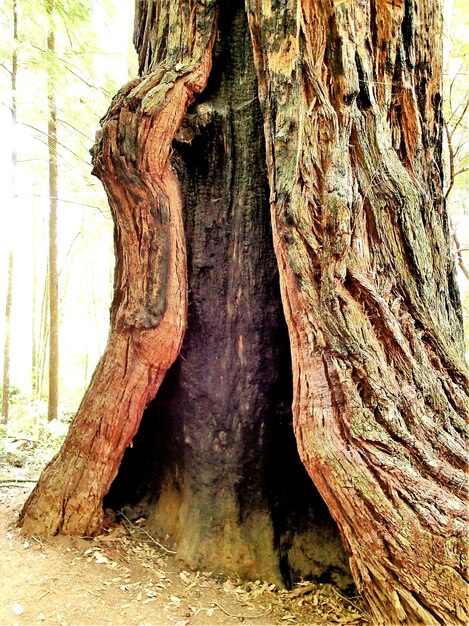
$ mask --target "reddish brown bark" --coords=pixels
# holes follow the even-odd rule
[[[303,462],[340,528],[355,580],[377,623],[466,624],[467,618],[464,549],[467,515],[464,498],[465,461],[463,436],[468,409],[467,376],[462,356],[462,326],[441,183],[441,80],[439,11],[435,0],[389,4],[380,0],[329,3],[321,0],[284,3],[252,0],[246,1],[264,119],[273,234],[293,363],[295,433]],[[117,267],[110,342],[62,450],[46,471],[23,511],[24,529],[34,532],[94,532],[100,527],[102,499],[116,473],[123,451],[135,434],[143,410],[178,351],[185,322],[185,258],[178,187],[168,162],[171,142],[192,97],[203,89],[209,71],[215,7],[170,11],[169,1],[144,3],[138,2],[136,37],[143,77],[118,94],[105,120],[101,139],[95,153],[95,168],[105,184],[116,223]]]
[[[441,140],[441,80],[439,10],[432,0],[419,4],[296,2],[278,12],[270,2],[248,2],[265,122],[274,239],[280,270],[283,300],[292,345],[295,429],[300,455],[338,525],[349,553],[354,578],[377,623],[463,624],[467,622],[467,588],[464,578],[464,538],[467,531],[467,509],[464,502],[464,419],[467,415],[467,378],[462,356],[460,308],[450,255],[439,168]],[[417,33],[413,28],[417,20],[426,25]]]
[[[25,532],[43,534],[93,534],[101,529],[103,520],[102,500],[116,474],[124,451],[132,442],[145,407],[155,394],[167,370],[178,354],[186,323],[186,262],[179,185],[169,163],[172,139],[194,95],[203,89],[210,71],[214,26],[214,9],[199,8],[188,14],[173,16],[172,28],[178,33],[191,28],[193,44],[191,52],[179,50],[175,58],[175,69],[165,68],[163,59],[154,57],[154,67],[141,79],[135,80],[122,89],[113,101],[94,150],[94,171],[102,180],[107,192],[114,220],[117,259],[109,341],[61,450],[46,470],[23,508],[20,521]]]

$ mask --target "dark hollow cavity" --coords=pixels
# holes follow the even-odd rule
[[[118,510],[125,507],[126,515],[147,517],[147,531],[168,534],[180,557],[194,567],[206,567],[250,577],[274,580],[288,585],[300,576],[333,581],[343,588],[352,582],[337,528],[299,459],[291,421],[292,381],[289,341],[280,298],[277,266],[272,244],[264,140],[250,38],[242,3],[234,3],[222,10],[211,78],[202,98],[192,107],[174,145],[174,164],[182,185],[188,255],[189,297],[188,327],[180,356],[168,374],[156,398],[147,408],[132,448],[128,448],[104,506]]]

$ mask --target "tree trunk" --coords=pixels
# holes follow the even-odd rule
[[[293,421],[300,457],[340,529],[354,578],[377,623],[463,624],[467,622],[463,565],[465,520],[463,428],[467,410],[467,380],[462,354],[461,310],[449,248],[449,234],[441,186],[441,36],[437,0],[391,4],[376,2],[245,2],[259,84],[253,82],[242,5],[221,5],[213,71],[206,90],[188,112],[187,108],[207,84],[216,29],[215,2],[170,11],[168,2],[137,2],[135,39],[143,77],[127,85],[113,101],[94,153],[95,170],[106,187],[114,217],[117,264],[109,343],[60,453],[44,473],[21,515],[28,532],[97,532],[103,520],[102,501],[116,475],[123,453],[136,433],[143,412],[178,353],[186,321],[185,243],[178,183],[169,159],[174,138],[175,163],[184,193],[190,297],[189,325],[181,356],[145,417],[145,422],[105,504],[140,506],[153,527],[170,531],[181,555],[195,565],[208,560],[249,575],[259,572],[276,576],[283,556],[292,571],[297,546],[310,542],[315,499],[306,485],[286,494],[304,480],[288,441],[288,369],[293,371]],[[285,352],[266,212],[265,175],[268,179],[271,226],[292,361]],[[265,150],[260,139],[257,92],[263,117]]]
[[[47,348],[49,341],[49,317],[48,313],[49,307],[49,299],[48,295],[49,291],[49,281],[48,258],[44,279],[44,283],[41,302],[39,328],[39,341],[37,363],[38,363],[37,384],[35,399],[37,400],[45,398],[47,395],[45,391],[45,373],[47,362]]]
[[[57,138],[57,121],[56,90],[54,74],[52,70],[53,63],[49,58],[48,85],[48,157],[49,163],[48,167],[49,181],[49,261],[48,265],[49,271],[49,366],[48,421],[57,418],[58,410],[59,379],[58,374],[59,352],[59,316],[58,283],[57,238],[57,209],[58,187]],[[53,24],[54,0],[47,0],[47,12],[49,20],[49,27],[47,41],[47,51],[50,58],[55,55],[55,37]]]
[[[12,244],[11,243],[8,256],[7,290],[5,308],[5,330],[3,364],[2,397],[2,408],[1,415],[5,423],[8,423],[9,415],[10,383],[10,359],[11,337],[11,320],[12,312],[13,290],[14,253]],[[11,81],[11,119],[13,132],[15,128],[17,120],[17,97],[16,93],[18,62],[17,53],[18,29],[18,17],[17,0],[13,0],[12,12],[13,22],[13,43]],[[16,145],[13,143],[11,156],[12,192],[11,198],[12,202],[11,211],[14,217],[17,208],[16,205],[17,191],[16,187],[17,169],[17,158]]]
[[[237,572],[239,576],[289,582],[300,575],[328,576],[345,587],[351,580],[338,532],[300,462],[294,440],[291,415],[292,387],[288,337],[281,307],[277,268],[272,243],[263,133],[249,31],[243,4],[239,1],[219,10],[217,43],[209,83],[187,115],[174,143],[176,165],[185,201],[184,216],[188,260],[189,314],[181,355],[146,414],[140,430],[126,456],[105,505],[117,510],[130,506],[125,515],[147,516],[147,529],[170,535],[179,556],[193,567]]]
[[[37,290],[38,282],[37,259],[37,220],[36,203],[33,198],[32,215],[32,237],[31,241],[32,253],[32,292],[31,315],[31,397],[33,400],[37,398],[38,382],[38,347],[37,324]]]
[[[9,418],[10,379],[10,357],[11,335],[11,320],[12,310],[13,288],[13,279],[14,259],[13,250],[10,248],[8,259],[7,288],[5,307],[5,333],[4,342],[3,365],[2,398],[2,412],[1,410],[2,421],[7,425]]]
[[[356,582],[377,623],[467,624],[467,592],[462,561],[467,530],[467,509],[464,503],[464,419],[467,415],[467,380],[463,361],[461,310],[448,243],[448,228],[441,187],[441,18],[436,1],[415,3],[305,3],[276,10],[269,2],[249,2],[248,9],[264,117],[274,240],[280,271],[283,302],[292,346],[295,431],[301,458],[340,528]],[[426,24],[417,33],[415,23]]]
[[[104,121],[93,155],[94,173],[100,177],[105,187],[115,223],[116,267],[110,333],[107,346],[60,451],[43,473],[41,479],[24,506],[20,519],[25,532],[44,534],[71,533],[88,535],[100,531],[103,521],[102,501],[116,474],[124,452],[136,433],[145,407],[154,396],[167,370],[178,355],[186,323],[186,258],[182,219],[182,204],[178,182],[169,162],[172,140],[194,95],[204,88],[211,66],[211,49],[214,41],[215,9],[199,7],[195,13],[171,14],[173,36],[177,37],[191,34],[192,50],[173,46],[162,51],[169,56],[165,63],[149,49],[147,60],[154,65],[143,78],[132,81],[117,94]]]

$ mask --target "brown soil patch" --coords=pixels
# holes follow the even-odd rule
[[[113,528],[106,534],[92,540],[64,537],[45,540],[38,537],[23,537],[15,526],[17,515],[32,485],[0,482],[0,577],[3,582],[0,597],[0,624],[25,626],[35,624],[71,626],[93,625],[188,626],[233,625],[239,624],[267,626],[281,624],[313,625],[334,624],[352,624],[358,626],[368,623],[360,599],[344,599],[333,586],[302,582],[292,591],[279,590],[267,581],[244,583],[213,572],[189,571],[183,564],[146,534],[143,519],[138,525],[125,522]],[[26,477],[18,468],[1,466],[1,476],[13,479]]]

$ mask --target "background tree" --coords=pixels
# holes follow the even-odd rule
[[[58,187],[57,140],[57,115],[56,86],[53,72],[49,69],[48,76],[47,88],[48,104],[48,124],[47,129],[49,188],[49,251],[48,276],[49,296],[48,300],[49,316],[49,382],[48,405],[48,420],[57,419],[59,384],[58,378],[59,366],[59,294],[57,248],[57,221]],[[54,0],[48,0],[46,8],[49,22],[47,37],[47,55],[52,58],[52,68],[54,63],[56,54],[54,24]]]
[[[467,377],[463,358],[461,309],[451,255],[441,176],[441,22],[436,1],[400,4],[367,3],[249,3],[217,8],[213,2],[176,12],[156,1],[137,4],[135,40],[139,52],[141,77],[126,85],[113,100],[94,150],[94,170],[105,185],[114,219],[117,259],[111,331],[108,344],[59,455],[49,464],[23,510],[22,523],[26,532],[98,533],[103,523],[102,503],[117,473],[124,450],[133,442],[144,410],[180,350],[186,323],[186,236],[191,294],[188,348],[207,339],[198,330],[205,313],[197,310],[213,276],[213,303],[220,294],[217,272],[227,271],[223,287],[233,359],[217,364],[217,352],[199,345],[199,359],[172,371],[167,402],[206,402],[206,391],[223,385],[225,373],[253,371],[253,356],[244,349],[258,340],[243,298],[262,280],[232,269],[254,253],[244,237],[245,216],[238,218],[230,201],[220,214],[215,208],[224,197],[208,195],[204,183],[217,153],[242,154],[247,123],[237,124],[235,112],[247,109],[252,99],[237,103],[229,81],[244,83],[227,25],[248,18],[263,118],[272,231],[292,356],[294,428],[300,456],[340,529],[355,580],[378,623],[464,624],[466,591],[461,564],[468,513],[463,501],[465,459],[463,448],[464,419],[467,415]],[[256,519],[263,510],[266,484],[272,497],[278,496],[272,466],[265,462],[265,425],[274,423],[275,406],[260,420],[257,402],[246,408],[246,419],[224,421],[227,411],[205,413],[206,427],[179,404],[173,409],[182,419],[170,432],[164,398],[146,413],[157,423],[154,436],[180,448],[171,466],[164,455],[156,460],[157,493],[148,492],[148,480],[138,503],[156,524],[163,512],[183,548],[188,519],[194,522],[191,537],[206,558],[222,560],[226,554],[245,553],[254,568],[258,567]],[[230,199],[247,200],[254,171],[242,168],[251,157],[248,152],[230,175]],[[130,459],[109,497],[116,502],[131,497],[125,487],[135,476]],[[220,239],[228,242],[229,264],[218,249],[209,266],[203,253],[214,248],[218,226]],[[272,507],[265,525],[277,557],[281,556]],[[187,216],[184,232],[180,187],[173,168],[177,168],[185,192]],[[209,471],[215,457],[224,461],[216,483]],[[206,223],[198,234],[197,207],[205,204]],[[218,512],[218,502],[226,495],[235,510]],[[277,363],[281,345],[265,361]],[[276,450],[276,458],[287,458],[284,444]],[[269,397],[269,381],[264,379],[259,388]],[[229,378],[228,394],[241,377]],[[252,302],[265,297],[254,288]],[[200,378],[207,378],[209,384],[201,391]],[[194,492],[197,467],[200,490]],[[172,148],[180,152],[171,165]],[[261,481],[252,469],[262,468]],[[240,404],[233,417],[243,416]],[[151,465],[154,447],[146,458]]]
[[[444,42],[446,49],[444,68],[445,73],[444,88],[445,161],[445,196],[450,218],[450,227],[454,253],[456,257],[459,274],[466,279],[461,281],[463,301],[463,314],[465,319],[466,341],[468,338],[469,309],[467,304],[469,272],[468,268],[469,250],[468,231],[469,218],[468,203],[469,161],[468,127],[469,95],[466,78],[469,71],[469,47],[467,40],[468,17],[466,8],[460,0],[455,0],[445,16]]]
[[[5,309],[5,334],[3,358],[3,373],[2,396],[2,417],[5,423],[8,423],[9,415],[10,380],[10,361],[11,339],[11,326],[12,306],[13,278],[14,260],[13,251],[10,249],[8,256],[8,268],[7,289]]]
[[[10,361],[11,339],[11,323],[13,299],[13,287],[14,253],[12,244],[10,241],[8,256],[7,285],[5,308],[5,332],[3,358],[2,410],[2,416],[7,424],[9,415],[10,387]],[[12,127],[15,128],[17,119],[17,88],[18,54],[17,48],[18,42],[18,20],[17,1],[13,0],[12,11],[13,37],[13,43],[11,55],[11,119]],[[16,199],[17,190],[16,186],[17,174],[17,157],[16,146],[13,139],[13,144],[11,147],[11,194],[9,211],[14,215],[16,208]]]
[[[14,392],[9,433],[27,435],[33,420],[27,416],[38,413],[44,423],[47,414],[49,322],[40,325],[43,294],[47,291],[49,195],[56,196],[58,216],[57,249],[60,343],[63,354],[58,381],[60,393],[59,420],[65,420],[76,407],[83,389],[83,372],[86,353],[93,366],[101,353],[108,327],[108,311],[112,281],[112,223],[101,185],[91,178],[89,147],[102,110],[115,88],[115,80],[120,82],[127,77],[126,50],[118,55],[109,48],[116,40],[106,35],[110,24],[115,22],[113,3],[109,0],[90,8],[89,3],[69,0],[55,3],[53,24],[57,52],[48,54],[46,46],[49,21],[44,2],[18,2],[21,18],[18,31],[18,71],[17,92],[18,121],[14,134],[6,114],[10,117],[12,40],[12,0],[7,0],[0,8],[0,29],[2,36],[0,47],[0,112],[5,141],[0,150],[2,164],[9,169],[10,154],[4,155],[6,145],[14,135],[18,153],[18,168],[21,181],[15,210],[18,220],[6,236],[6,223],[0,235],[0,262],[3,269],[0,273],[1,307],[5,309],[7,285],[8,247],[11,243],[20,261],[15,264],[16,277],[13,286],[15,312],[10,328],[14,349],[11,354],[11,387]],[[57,148],[58,190],[50,195],[48,187],[48,102],[46,86],[49,75],[58,86],[57,101]],[[31,340],[24,330],[31,322],[31,309],[36,338],[32,371],[24,365],[32,358]],[[89,308],[88,300],[97,304],[89,334],[82,330]],[[10,184],[5,184],[0,191],[2,202],[6,207]],[[3,347],[5,325],[1,323],[0,334]],[[101,259],[98,264],[89,261],[93,254]],[[70,275],[74,275],[73,288],[69,289]],[[29,245],[35,229],[35,246]],[[35,391],[29,392],[36,378]]]

